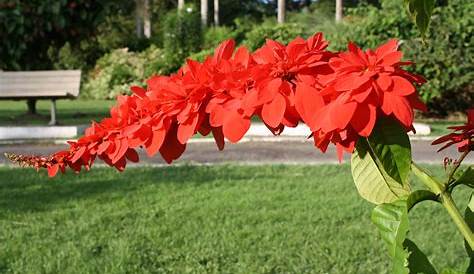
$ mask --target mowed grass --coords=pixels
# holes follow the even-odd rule
[[[89,124],[93,120],[97,121],[108,116],[109,116],[109,108],[115,104],[115,100],[57,100],[57,120],[60,125],[76,125]],[[48,100],[41,100],[37,101],[37,115],[27,115],[27,109],[26,100],[22,100],[18,101],[0,101],[0,125],[47,125],[50,119],[50,112],[51,102]]]
[[[122,173],[106,168],[97,168],[79,175],[69,174],[49,180],[44,173],[37,174],[34,170],[0,168],[0,272],[13,273],[345,273],[389,273],[389,260],[386,249],[370,219],[372,205],[358,197],[347,165],[297,166],[250,166],[220,165],[216,166],[181,166],[161,168],[132,168]],[[441,206],[430,202],[415,207],[410,217],[412,228],[410,236],[439,268],[451,267],[463,270],[467,264],[462,238]],[[455,197],[463,208],[466,204],[468,191],[457,191]]]

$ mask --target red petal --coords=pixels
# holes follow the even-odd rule
[[[405,98],[396,96],[394,96],[391,98],[395,100],[392,102],[393,108],[393,112],[396,118],[407,128],[411,126],[413,122],[413,111],[408,102]]]
[[[351,124],[355,131],[361,136],[366,137],[370,135],[374,127],[376,120],[376,108],[372,105],[368,105],[360,104],[357,108],[351,121]]]
[[[166,130],[162,129],[160,129],[152,132],[152,138],[148,140],[148,141],[145,147],[146,147],[146,151],[148,156],[150,157],[154,155],[158,152],[162,145],[164,141],[166,133]]]
[[[175,125],[167,134],[164,142],[162,146],[159,151],[165,161],[169,164],[174,160],[178,159],[182,154],[185,150],[186,146],[186,144],[184,144],[180,143],[176,137],[177,132],[177,128]]]
[[[49,166],[47,168],[49,178],[50,177],[54,177],[57,173],[59,170],[59,165],[57,164],[53,164],[55,165]]]
[[[303,83],[299,83],[296,88],[295,99],[295,106],[298,113],[301,117],[304,122],[310,127],[314,126],[315,120],[315,113],[319,110],[324,106],[324,102],[323,98],[319,95],[318,90],[310,86]]]
[[[227,60],[231,58],[234,50],[235,42],[234,40],[230,39],[221,43],[215,50],[214,56],[214,60],[216,63],[222,59],[223,59]]]
[[[281,122],[283,118],[285,112],[286,106],[286,101],[284,97],[280,94],[278,93],[271,102],[268,103],[263,105],[262,112],[262,118],[265,123],[274,128],[276,128]]]
[[[139,156],[137,152],[136,151],[136,150],[129,148],[126,153],[125,155],[127,159],[128,159],[132,162],[138,162],[139,160]]]
[[[411,82],[404,78],[398,76],[394,76],[392,77],[393,81],[393,85],[392,89],[395,94],[402,96],[406,96],[411,94],[415,92],[415,89]]]
[[[351,102],[332,107],[330,117],[333,127],[340,129],[345,129],[346,127],[353,117],[356,109],[357,107],[357,103],[355,102]]]
[[[223,126],[223,133],[226,138],[233,143],[237,143],[243,137],[250,127],[250,119],[242,117],[237,111],[232,111],[228,113]]]
[[[391,39],[386,43],[377,48],[375,52],[379,60],[380,59],[381,59],[386,55],[397,50],[398,46],[398,41],[395,39]]]
[[[213,136],[216,142],[216,144],[219,150],[223,150],[225,145],[225,143],[224,136],[222,131],[222,127],[213,127],[212,130]]]
[[[121,139],[117,141],[116,140],[117,147],[116,145],[116,150],[112,155],[111,159],[113,164],[114,164],[123,157],[128,149],[128,144],[127,139]]]
[[[381,74],[376,80],[377,85],[383,90],[381,91],[386,91],[391,87],[393,82],[391,77],[387,75]]]
[[[395,51],[387,54],[377,63],[381,63],[379,64],[387,66],[392,66],[400,62],[401,59],[403,55],[403,53],[399,51]]]
[[[362,76],[350,76],[337,81],[334,87],[336,91],[345,91],[359,88],[361,86],[371,79],[370,78],[364,75]]]
[[[84,146],[82,147],[78,150],[75,152],[73,157],[70,161],[72,162],[70,163],[74,163],[80,159],[86,150],[86,147]]]
[[[145,98],[146,96],[146,89],[143,88],[138,86],[131,86],[130,88],[132,92],[136,95],[141,98]]]
[[[178,127],[177,136],[180,143],[184,144],[193,136],[196,131],[196,126],[198,121],[198,117],[199,116],[195,115],[193,117],[189,119],[184,123],[179,125]]]

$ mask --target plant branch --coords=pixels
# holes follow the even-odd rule
[[[412,161],[412,170],[415,175],[416,176],[420,179],[425,186],[427,186],[430,191],[439,196],[443,193],[445,189],[444,185],[429,174],[422,168]]]
[[[460,166],[462,162],[468,154],[469,154],[470,150],[466,150],[455,163],[452,170],[451,171],[448,176],[447,184],[449,185],[452,181],[455,174],[455,173]]]
[[[441,201],[441,202],[448,212],[448,213],[471,248],[472,249],[474,249],[474,235],[469,226],[465,221],[463,217],[456,206],[449,192],[443,192],[440,197]]]
[[[473,233],[456,206],[450,194],[447,190],[445,185],[441,183],[423,169],[413,162],[412,163],[412,169],[415,175],[434,193],[438,195],[439,199],[442,204],[446,209],[448,213],[471,248],[474,249],[474,237]]]

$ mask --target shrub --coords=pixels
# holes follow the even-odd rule
[[[185,58],[191,54],[200,50],[203,39],[202,34],[200,18],[199,14],[196,9],[191,6],[180,13],[175,10],[170,11],[166,16],[164,21],[163,42],[163,46],[167,56],[166,61],[169,63],[170,69],[178,69]]]
[[[115,50],[105,55],[98,60],[93,70],[89,72],[88,78],[84,84],[81,94],[82,97],[97,99],[113,99],[119,94],[128,93],[129,87],[131,85],[142,84],[139,79],[143,79],[144,73],[144,60],[137,53],[128,51],[128,49],[126,48]]]
[[[304,32],[302,27],[298,24],[291,23],[281,24],[277,24],[273,21],[266,21],[262,25],[255,27],[252,31],[248,32],[243,43],[251,50],[255,50],[260,47],[265,43],[266,39],[272,39],[283,43],[287,43],[293,39],[297,36],[302,36]]]
[[[204,41],[203,48],[206,49],[213,48],[215,47],[221,42],[228,39],[233,39],[235,38],[235,34],[232,28],[224,26],[220,26],[222,27],[211,27],[207,29],[206,30],[204,36]]]
[[[201,51],[193,54],[188,57],[188,59],[196,60],[200,62],[203,62],[206,58],[208,56],[213,54],[214,53],[214,49],[205,49]]]

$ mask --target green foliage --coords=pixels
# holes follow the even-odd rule
[[[230,39],[235,39],[235,35],[233,29],[229,27],[223,26],[219,27],[213,27],[207,28],[204,35],[204,39],[203,48],[206,49],[213,49],[220,43],[225,40]]]
[[[416,205],[421,202],[430,200],[432,201],[436,201],[438,200],[438,196],[432,192],[427,190],[421,189],[423,190],[418,190],[411,192],[407,199],[407,208],[409,212],[415,205]]]
[[[185,58],[191,54],[197,52],[201,49],[201,45],[203,41],[203,37],[201,27],[200,16],[195,7],[187,9],[180,13],[175,10],[170,11],[166,16],[164,21],[163,42],[163,47],[167,57],[166,61],[172,69],[177,70],[183,63]]]
[[[376,207],[372,213],[372,221],[377,227],[387,247],[389,254],[392,259],[392,274],[414,274],[418,273],[431,274],[437,274],[437,272],[426,257],[413,242],[406,238],[409,230],[408,209],[406,199],[401,199],[392,203],[382,204]]]
[[[201,51],[193,54],[188,57],[188,59],[196,60],[201,62],[205,60],[206,58],[214,53],[214,49],[205,49]]]
[[[127,48],[115,50],[105,55],[97,61],[96,66],[90,72],[86,82],[84,83],[81,96],[84,98],[103,99],[114,99],[117,95],[130,93],[129,87],[132,85],[143,85],[143,81],[153,74],[162,74],[166,73],[168,69],[166,61],[163,61],[166,57],[161,49],[152,46],[140,53],[129,51]]]
[[[95,36],[96,43],[95,47],[102,53],[107,53],[118,48],[124,48],[126,47],[133,51],[138,51],[143,50],[149,45],[149,41],[145,38],[138,39],[135,34],[136,30],[136,23],[132,15],[114,14],[106,17],[97,28],[96,38]]]
[[[387,203],[392,202],[408,194],[410,189],[408,179],[411,163],[411,151],[409,139],[405,131],[398,123],[391,119],[385,119],[380,121],[369,138],[360,138],[357,143],[355,151],[352,155],[351,164],[353,178],[360,195],[365,199],[376,204]]]
[[[72,47],[70,43],[66,42],[64,46],[63,46],[58,50],[55,49],[57,48],[51,47],[48,50],[48,55],[49,59],[53,62],[53,69],[78,69],[86,67],[85,58],[82,53],[82,52]]]
[[[0,68],[5,70],[36,69],[47,69],[53,66],[48,54],[49,48],[53,48],[53,51],[59,50],[67,41],[72,46],[93,35],[94,31],[106,14],[115,13],[131,5],[129,1],[116,1],[108,0],[104,1],[88,0],[63,1],[51,0],[34,0],[30,1],[11,0],[0,3],[0,31],[2,42],[0,58]]]
[[[471,231],[474,230],[474,196],[472,192],[470,198],[464,214],[464,218],[469,227],[470,227]],[[474,252],[473,250],[465,240],[464,246],[465,245],[466,252],[470,259],[470,262],[468,267],[466,271],[466,273],[474,273]]]
[[[141,167],[128,169],[121,173],[109,168],[94,167],[90,172],[78,174],[69,173],[49,180],[44,172],[38,174],[35,170],[0,167],[0,237],[2,241],[0,255],[0,272],[27,273],[222,273],[254,274],[273,273],[389,274],[390,268],[385,246],[370,218],[371,205],[360,198],[351,186],[350,169],[348,165],[265,165],[261,166],[227,165],[199,166],[180,165],[159,168]],[[468,263],[463,247],[460,243],[447,214],[439,210],[439,205],[427,203],[419,205],[410,215],[410,238],[416,241],[438,268],[466,267]],[[469,198],[466,192],[456,192],[455,199],[463,201]],[[431,166],[440,177],[444,168]]]
[[[444,115],[451,111],[457,111],[466,109],[474,104],[473,81],[474,83],[474,47],[470,46],[474,43],[474,1],[456,0],[448,1],[445,6],[437,6],[434,10],[431,23],[424,39],[420,38],[418,32],[405,11],[398,1],[382,0],[380,9],[373,6],[362,6],[348,10],[343,24],[339,24],[335,30],[326,32],[331,44],[331,49],[345,49],[347,42],[351,40],[367,48],[374,48],[390,38],[396,38],[401,40],[401,46],[406,58],[417,63],[414,71],[424,76],[428,81],[420,90],[422,98],[429,103],[429,109],[433,114]]]
[[[287,43],[295,38],[295,37],[303,35],[303,28],[298,24],[291,23],[281,24],[277,24],[272,20],[270,20],[265,22],[259,26],[254,27],[251,31],[247,33],[244,41],[243,42],[249,49],[253,51],[260,47],[265,43],[266,39],[272,39],[278,41],[282,43]]]
[[[468,167],[468,168],[460,172],[457,172],[456,177],[458,177],[454,183],[457,184],[455,185],[461,184],[474,188],[474,170],[472,167]]]
[[[428,27],[435,4],[435,0],[404,0],[407,10],[410,15],[413,19],[422,35],[424,36]]]

